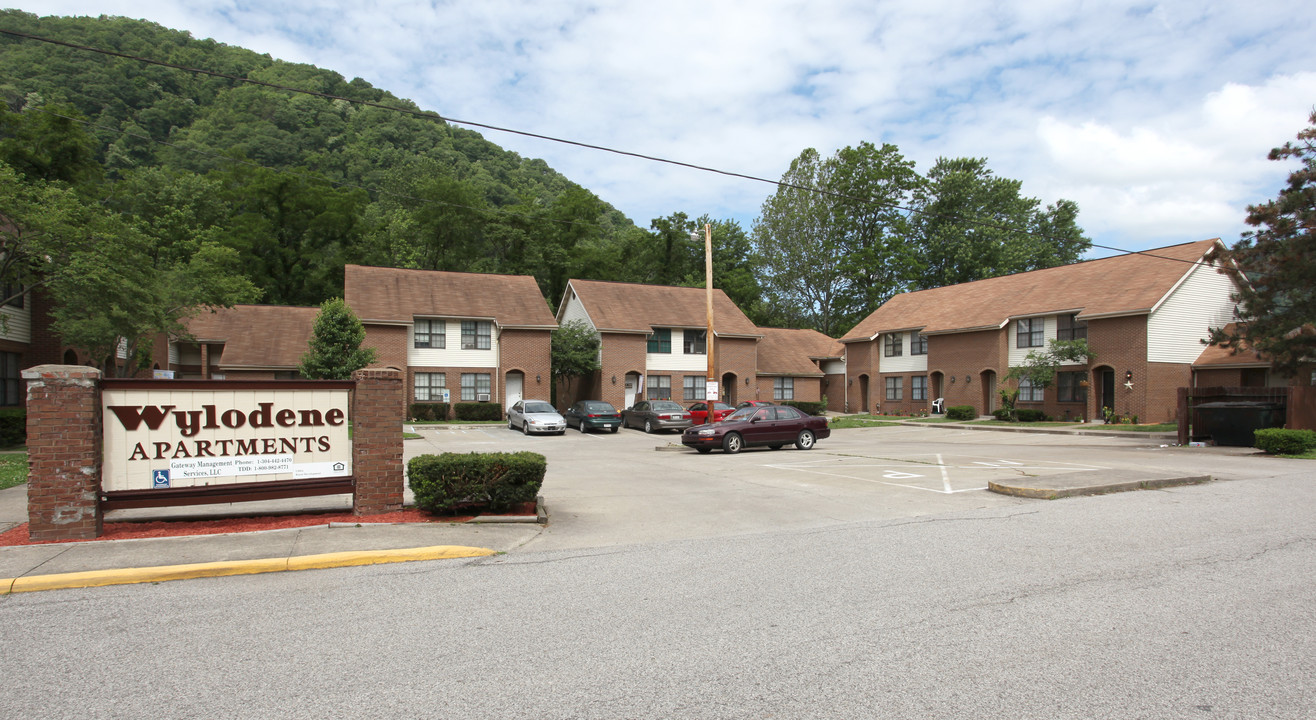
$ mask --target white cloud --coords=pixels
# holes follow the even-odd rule
[[[525,0],[344,2],[217,0],[184,3],[132,0],[19,0],[18,6],[42,14],[117,14],[144,18],[219,41],[356,76],[442,114],[776,179],[806,146],[826,153],[864,141],[894,143],[924,171],[940,156],[985,156],[997,174],[1022,180],[1025,192],[1049,203],[1063,197],[1079,202],[1081,223],[1107,244],[1134,249],[1213,236],[1235,239],[1247,204],[1272,196],[1289,169],[1264,160],[1267,150],[1295,136],[1316,100],[1316,28],[1286,0],[1262,0],[1205,5],[1189,0],[1148,3],[1130,0],[1088,5],[1064,2],[940,0],[920,3],[862,0],[807,4],[785,0],[643,3],[620,0],[537,2]],[[618,207],[639,224],[676,211],[732,217],[748,226],[771,187],[757,183],[501,133],[483,132],[490,140],[527,156],[539,157]]]

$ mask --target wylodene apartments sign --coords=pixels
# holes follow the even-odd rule
[[[106,387],[103,394],[104,448],[102,491],[177,488],[255,482],[350,476],[352,452],[348,427],[349,390],[345,389],[271,389],[242,386],[229,390],[226,381],[204,383],[206,389],[184,389],[189,383],[160,381],[148,389]]]

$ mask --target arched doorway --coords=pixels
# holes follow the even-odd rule
[[[1093,369],[1093,386],[1096,390],[1096,418],[1104,418],[1106,409],[1113,411],[1115,406],[1115,370],[1109,366],[1101,366]]]
[[[637,398],[641,393],[640,385],[641,375],[635,372],[628,372],[625,376],[625,397],[623,409],[633,406]]]
[[[505,389],[505,410],[523,399],[524,389],[524,374],[520,371],[511,371],[506,374],[504,387]]]
[[[867,374],[859,375],[860,412],[866,414],[870,413],[869,388],[869,377]]]
[[[944,383],[945,377],[943,373],[939,371],[934,371],[929,374],[929,396],[927,399],[930,404],[936,400],[944,398]]]
[[[980,382],[982,387],[984,414],[989,415],[997,408],[997,392],[996,385],[997,377],[995,371],[991,370],[984,370],[980,375]]]
[[[78,363],[77,353],[74,350],[70,349],[65,351],[63,358],[63,363],[66,365],[77,365]]]
[[[734,407],[738,400],[738,394],[739,388],[737,384],[738,378],[734,373],[724,373],[721,378],[719,390],[720,401],[728,404]]]

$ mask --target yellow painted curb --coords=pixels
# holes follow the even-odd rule
[[[298,570],[332,568],[401,562],[487,556],[497,554],[492,549],[458,546],[431,546],[396,550],[344,552],[292,557],[204,563],[55,574],[0,579],[0,594],[153,582]]]

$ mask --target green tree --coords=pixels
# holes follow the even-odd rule
[[[1011,367],[1003,379],[1017,381],[1027,379],[1033,387],[1045,389],[1054,382],[1059,368],[1066,364],[1087,364],[1096,357],[1089,347],[1086,339],[1066,340],[1050,339],[1046,349],[1041,351],[1030,350],[1021,365]],[[1019,394],[1019,387],[999,389],[1003,408],[1009,410],[1009,420],[1015,420],[1015,402]]]
[[[1021,196],[1021,182],[997,176],[986,166],[986,158],[940,158],[927,175],[929,185],[913,207],[918,211],[912,221],[912,239],[916,251],[911,266],[914,270],[910,289],[927,289],[1076,262],[1091,245],[1076,223],[1078,208],[1072,201],[1062,200],[1042,210],[1038,199]]]
[[[1247,232],[1233,248],[1225,252],[1222,272],[1242,271],[1243,276],[1234,298],[1240,305],[1240,314],[1245,321],[1229,332],[1222,328],[1212,328],[1210,341],[1237,350],[1249,346],[1273,362],[1275,369],[1285,376],[1293,376],[1300,366],[1311,363],[1316,354],[1316,176],[1316,111],[1309,118],[1310,125],[1298,133],[1297,143],[1291,141],[1269,153],[1270,160],[1297,159],[1301,165],[1290,174],[1287,184],[1275,199],[1259,205],[1249,206],[1248,224],[1259,229]]]
[[[575,379],[586,376],[600,369],[599,355],[600,341],[598,334],[585,322],[577,320],[565,323],[551,333],[551,364],[554,377],[565,381],[567,391],[570,396],[571,384]]]
[[[350,380],[353,372],[369,365],[377,360],[376,349],[360,347],[366,336],[363,324],[342,298],[333,298],[323,303],[314,323],[307,353],[302,356],[299,369],[302,376],[309,379]]]

